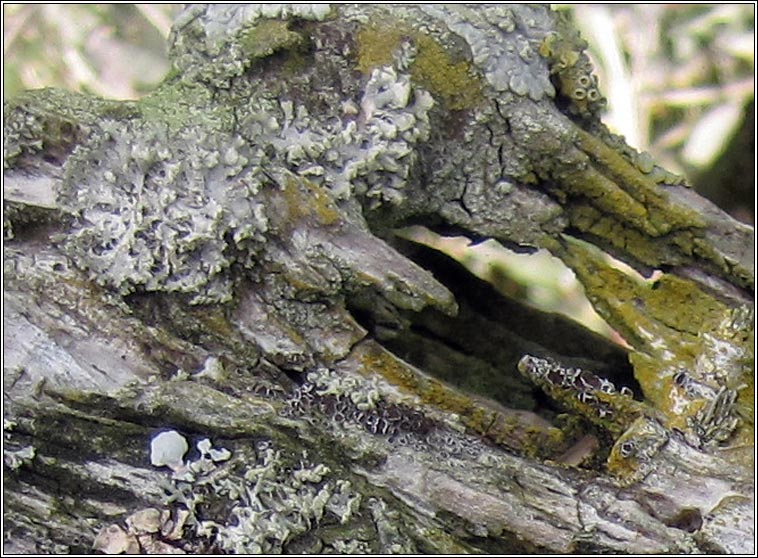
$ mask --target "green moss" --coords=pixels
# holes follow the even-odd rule
[[[152,123],[164,123],[168,128],[170,133],[175,133],[184,128],[191,125],[203,125],[209,129],[223,131],[231,131],[234,123],[232,111],[228,108],[215,102],[212,98],[212,91],[204,86],[189,83],[179,80],[165,82],[152,93],[140,100],[137,104],[143,118]]]
[[[378,374],[403,392],[417,397],[420,403],[458,415],[466,427],[498,444],[520,451],[528,455],[544,457],[553,457],[566,449],[566,441],[561,431],[556,428],[538,426],[518,420],[515,415],[506,415],[479,402],[475,399],[446,385],[439,381],[416,373],[390,353],[378,346],[363,343],[356,350],[360,351],[359,358],[365,374]]]
[[[357,66],[358,70],[365,74],[369,74],[373,68],[392,64],[394,59],[395,52],[399,47],[402,39],[405,35],[399,26],[381,28],[375,27],[368,27],[360,30],[357,34],[358,51]]]
[[[567,241],[562,258],[576,273],[597,310],[635,349],[629,356],[635,375],[647,400],[666,420],[667,427],[686,431],[691,428],[690,420],[709,403],[709,399],[701,397],[683,397],[673,380],[674,374],[681,370],[690,371],[699,382],[711,383],[714,374],[722,383],[744,386],[743,378],[752,376],[752,367],[746,375],[738,360],[747,357],[749,351],[744,340],[734,338],[727,324],[731,313],[729,307],[702,290],[693,281],[667,274],[654,281],[647,281],[614,268],[604,254],[595,248],[577,241]],[[738,409],[746,406],[739,401],[752,400],[752,389],[739,392]],[[752,434],[752,419],[751,415],[746,421]]]
[[[669,202],[665,193],[654,180],[642,173],[619,153],[607,145],[602,140],[583,130],[577,130],[576,142],[578,147],[588,155],[599,170],[619,188],[625,191],[630,197],[643,206],[646,213],[642,226],[645,231],[654,236],[658,236],[681,228],[703,228],[706,224],[702,217],[694,210]],[[638,211],[634,205],[627,205],[616,208],[615,214],[624,215],[632,211],[632,217],[637,218]]]
[[[357,68],[365,74],[369,74],[374,67],[392,65],[404,39],[412,41],[416,49],[416,54],[410,66],[410,72],[414,82],[427,90],[450,110],[459,110],[473,108],[482,101],[482,80],[474,71],[469,61],[461,59],[457,60],[453,54],[447,51],[434,39],[428,35],[400,24],[377,27],[366,27],[357,33],[358,49]]]
[[[293,178],[287,180],[284,185],[283,192],[287,204],[286,221],[293,224],[304,218],[309,218],[319,224],[329,226],[338,223],[341,219],[338,211],[332,198],[325,193],[324,189],[319,187],[305,178]]]
[[[661,237],[652,237],[614,215],[610,215],[589,204],[567,204],[565,208],[572,226],[601,240],[608,245],[632,257],[639,262],[654,268],[666,264],[679,263],[671,260],[674,246],[683,258],[692,255],[698,241],[696,233],[691,230],[685,230],[675,231]]]
[[[172,65],[165,77],[164,76],[163,84],[176,81],[176,80],[180,79],[182,75],[182,71],[176,67]]]
[[[412,78],[435,96],[441,98],[446,107],[452,110],[468,109],[478,105],[482,98],[482,84],[480,79],[473,71],[469,61],[453,61],[452,57],[444,50],[440,44],[430,37],[419,33],[416,37],[418,52],[415,60],[411,67]]]
[[[239,43],[246,53],[251,59],[262,58],[281,50],[287,50],[299,47],[304,43],[304,37],[289,29],[289,21],[267,19],[252,25],[240,32],[238,37]]]

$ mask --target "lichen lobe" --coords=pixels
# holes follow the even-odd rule
[[[234,262],[251,266],[265,239],[268,226],[262,203],[257,196],[262,186],[262,178],[246,166],[262,156],[240,142],[204,129],[187,128],[169,140],[165,126],[140,122],[120,127],[104,122],[96,139],[72,155],[65,167],[65,177],[58,195],[62,208],[76,216],[78,225],[63,239],[62,246],[82,267],[89,270],[97,281],[125,294],[137,289],[175,291],[191,294],[195,302],[222,301],[231,298],[231,279],[227,271]]]

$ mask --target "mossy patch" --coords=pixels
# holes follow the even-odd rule
[[[394,27],[369,27],[361,29],[357,34],[358,51],[357,68],[364,74],[369,74],[373,68],[392,64],[397,50],[400,46],[402,39],[407,36],[406,32],[398,26]]]
[[[678,256],[675,252],[672,256],[672,246],[677,248],[683,259],[692,255],[697,243],[696,233],[691,230],[686,230],[675,231],[661,237],[652,237],[615,215],[605,213],[590,204],[567,204],[565,208],[570,220],[571,226],[602,241],[602,243],[630,256],[639,262],[652,268],[679,263],[671,258]]]
[[[300,47],[304,42],[304,37],[289,29],[289,21],[271,19],[261,21],[248,27],[239,34],[239,43],[246,53],[252,59],[266,57],[278,51]]]
[[[621,155],[590,134],[577,129],[576,144],[587,155],[592,164],[588,166],[578,159],[573,165],[562,166],[559,171],[551,173],[558,184],[556,189],[572,196],[585,198],[589,204],[605,215],[612,215],[619,221],[632,226],[650,237],[655,238],[677,231],[705,227],[704,219],[695,211],[670,201],[667,194],[651,179],[639,171]]]
[[[246,65],[251,64],[258,60],[266,59],[271,61],[273,67],[287,75],[295,74],[304,70],[307,62],[306,55],[308,51],[309,41],[305,32],[292,30],[293,22],[276,19],[265,19],[247,27],[240,32],[238,41],[247,60]]]
[[[752,398],[752,388],[745,390],[743,378],[752,376],[752,368],[743,364],[745,358],[752,358],[752,354],[741,332],[742,323],[727,306],[702,290],[693,281],[667,274],[652,282],[614,268],[602,252],[581,242],[568,240],[564,248],[563,259],[576,273],[599,312],[635,349],[629,357],[638,381],[648,402],[663,416],[667,427],[684,431],[690,430],[692,420],[699,420],[721,386],[738,390],[738,411],[747,427],[742,429],[752,431],[753,417],[743,414],[745,398]],[[690,374],[702,387],[700,392],[684,392],[675,379],[681,371]]]
[[[317,223],[328,226],[340,222],[340,214],[330,196],[321,188],[307,179],[293,177],[285,181],[283,190],[285,199],[287,203],[287,214],[291,223],[295,223],[304,218],[313,218]]]
[[[723,318],[727,311],[727,307],[702,291],[691,281],[667,274],[647,287],[645,298],[649,315],[655,319],[675,330],[695,334],[715,328]]]
[[[361,362],[363,374],[378,374],[406,394],[416,396],[420,403],[458,415],[466,427],[500,445],[521,451],[524,455],[544,457],[553,457],[566,450],[567,442],[560,429],[530,424],[520,419],[515,415],[505,414],[486,406],[475,399],[419,372],[415,373],[390,353],[378,346],[364,343],[356,347],[357,357]]]
[[[433,94],[441,97],[444,104],[452,110],[471,108],[475,106],[482,97],[482,85],[478,77],[474,73],[469,62],[465,61],[454,62],[438,42],[426,35],[418,34],[416,39],[418,44],[418,53],[415,61],[411,68],[411,72],[414,79]]]
[[[209,129],[231,131],[234,122],[231,110],[213,101],[212,96],[212,90],[203,86],[190,84],[180,80],[166,81],[152,93],[139,101],[137,105],[144,120],[157,124],[165,124],[172,134],[190,125],[205,124]]]
[[[428,90],[450,110],[459,110],[473,108],[482,101],[482,80],[474,71],[470,62],[464,59],[460,59],[446,50],[433,38],[428,35],[399,24],[395,26],[367,27],[357,32],[358,51],[357,68],[365,74],[369,74],[374,67],[392,65],[404,41],[412,43],[416,50],[415,56],[409,66],[410,73],[415,83]]]

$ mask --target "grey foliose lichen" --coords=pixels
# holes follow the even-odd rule
[[[224,41],[241,29],[254,23],[261,18],[278,19],[297,18],[303,20],[321,21],[329,15],[331,8],[328,4],[288,4],[262,3],[258,4],[237,5],[233,4],[209,4],[199,10],[186,10],[177,20],[176,25],[180,25],[185,19],[194,18],[201,12],[199,20],[205,31],[207,42]]]
[[[174,68],[182,73],[185,79],[205,81],[216,87],[229,87],[231,78],[241,75],[253,62],[256,55],[247,48],[243,35],[262,20],[277,20],[286,21],[288,17],[303,20],[321,21],[329,15],[331,8],[326,4],[301,5],[297,4],[208,4],[187,7],[176,19],[173,28],[172,49],[171,56]],[[273,38],[274,44],[279,40],[288,43],[283,34],[281,39]]]
[[[3,149],[3,168],[7,169],[12,167],[16,159],[24,152],[36,153],[42,150],[43,144],[43,130],[41,121],[32,114],[20,109],[13,111],[6,102],[4,106]]]
[[[246,115],[240,117],[239,132],[250,141],[268,147],[274,158],[289,170],[327,188],[336,199],[345,199],[353,195],[369,197],[373,208],[385,203],[400,204],[405,200],[405,191],[412,177],[417,158],[416,146],[428,139],[430,131],[429,111],[435,105],[431,95],[420,87],[412,86],[410,76],[389,65],[374,70],[365,86],[359,105],[346,101],[338,114],[317,118],[311,115],[305,107],[288,99],[258,99],[252,102]]]
[[[66,165],[59,197],[60,207],[77,217],[73,228],[62,240],[62,247],[81,267],[89,270],[95,280],[125,294],[140,288],[149,291],[172,291],[192,294],[192,303],[226,301],[232,297],[232,277],[228,270],[234,264],[250,267],[264,241],[268,225],[263,205],[256,197],[262,186],[260,163],[265,154],[239,140],[198,128],[188,128],[170,137],[165,126],[136,122],[131,123],[104,121],[96,138],[73,153]]]
[[[331,522],[336,521],[343,525],[349,522],[361,507],[362,495],[354,489],[350,481],[336,478],[328,466],[322,463],[311,463],[305,451],[296,467],[270,441],[264,440],[257,443],[254,462],[247,462],[242,473],[209,475],[184,488],[188,494],[187,502],[193,510],[196,503],[204,500],[203,492],[209,490],[213,492],[212,498],[226,500],[230,512],[223,518],[212,519],[196,516],[194,524],[197,535],[212,537],[223,551],[243,554],[282,553],[288,542],[317,527],[328,516]]]
[[[444,22],[449,30],[466,40],[471,51],[472,61],[496,92],[509,91],[520,96],[527,96],[535,101],[555,95],[555,89],[550,80],[547,63],[539,54],[540,44],[550,30],[554,28],[553,16],[547,7],[518,5],[500,6],[479,6],[475,9],[460,5],[438,5],[428,4],[420,7],[425,13]]]
[[[90,98],[84,95],[59,89],[48,88],[39,90],[28,91],[9,101],[4,102],[3,111],[3,159],[4,169],[13,168],[21,154],[35,155],[45,151],[47,163],[58,164],[72,148],[72,146],[86,136],[97,112],[112,106],[112,102]]]
[[[307,99],[302,95],[312,93],[299,82],[301,73],[286,77],[288,86],[279,88],[263,70],[260,79],[249,70],[250,65],[278,49],[297,50],[296,28],[291,26],[292,16],[321,22],[328,15],[328,8],[265,6],[215,6],[188,9],[175,25],[172,55],[182,80],[208,83],[215,88],[244,88],[234,94],[235,132],[249,143],[263,148],[272,162],[324,188],[340,201],[354,197],[370,210],[389,205],[394,209],[421,204],[418,186],[422,175],[435,183],[430,192],[438,189],[428,164],[422,164],[423,151],[433,131],[429,118],[436,106],[432,95],[411,77],[410,62],[414,57],[412,42],[403,43],[393,62],[373,68],[366,78],[356,83],[353,75],[334,65],[334,54],[314,48],[314,60],[339,75],[349,89],[340,94],[323,85]],[[476,10],[454,6],[447,7],[419,6],[438,33],[460,35],[470,47],[475,65],[497,92],[506,91],[536,99],[554,95],[547,62],[537,51],[552,24],[552,14],[544,7],[484,7]],[[481,156],[463,162],[468,165],[461,181],[449,176],[445,184],[469,184],[481,169]],[[529,172],[519,169],[499,168],[491,172],[517,177]],[[319,42],[328,32],[302,33],[301,40]],[[486,159],[497,164],[501,148],[494,144]],[[229,81],[247,70],[250,77],[249,91],[245,80]],[[516,156],[498,164],[516,165]],[[302,56],[288,53],[287,61],[299,60]],[[450,149],[466,151],[457,144]],[[441,156],[439,165],[450,157]],[[352,16],[360,23],[360,13]]]
[[[400,531],[398,527],[400,520],[399,513],[389,509],[385,502],[381,499],[375,498],[371,498],[368,502],[367,506],[371,513],[372,518],[376,527],[378,536],[386,552],[394,554],[406,554],[415,552],[416,550],[407,538]]]
[[[332,188],[337,193],[345,192],[352,183],[356,194],[372,199],[371,207],[376,207],[385,202],[399,206],[405,199],[404,191],[408,184],[417,157],[415,145],[428,139],[430,128],[428,112],[434,104],[432,96],[421,88],[411,86],[410,76],[388,66],[373,69],[363,92],[358,119],[349,122],[338,136],[337,148],[342,162],[331,176]]]
[[[360,105],[342,107],[342,118],[314,118],[304,106],[285,98],[273,99],[261,96],[240,110],[235,135],[197,125],[173,130],[166,124],[135,119],[119,123],[105,119],[85,144],[77,148],[65,163],[65,176],[58,192],[59,207],[77,217],[72,230],[62,240],[63,249],[83,268],[90,270],[95,280],[126,295],[136,289],[188,293],[193,303],[230,301],[234,282],[231,266],[252,267],[264,246],[270,227],[261,189],[289,171],[327,189],[338,200],[358,194],[372,199],[375,205],[401,203],[416,162],[416,144],[427,139],[430,127],[428,113],[434,103],[428,93],[411,85],[409,77],[390,67],[377,68],[366,85]]]
[[[323,188],[339,201],[354,198],[368,208],[410,206],[417,200],[419,177],[430,169],[421,169],[420,155],[432,132],[430,117],[435,105],[431,94],[412,80],[407,63],[414,55],[409,50],[389,64],[377,67],[346,96],[320,89],[318,110],[303,97],[294,75],[292,89],[275,87],[269,79],[238,80],[227,97],[221,83],[209,82],[218,103],[232,103],[233,122],[223,132],[204,129],[191,118],[168,130],[157,121],[128,120],[124,127],[106,123],[66,164],[66,181],[59,195],[64,208],[78,216],[73,233],[64,242],[69,254],[100,281],[125,294],[137,289],[190,293],[194,303],[230,300],[234,281],[233,266],[252,267],[261,252],[277,210],[267,214],[260,192],[268,177],[293,174]],[[193,48],[203,50],[206,59],[196,64],[230,80],[250,62],[242,53],[233,54],[219,47],[227,42],[236,48],[261,37],[236,37],[234,29],[269,33],[270,46],[275,49],[280,32],[286,44],[292,32],[281,17],[300,14],[280,7],[213,6],[188,10],[175,25],[176,58],[200,56]],[[489,8],[471,14],[476,27],[484,29],[482,37],[507,33],[507,40],[496,41],[504,51],[491,57],[480,54],[495,87],[502,82],[499,63],[503,63],[512,90],[537,97],[551,92],[545,60],[533,55],[542,26],[549,23],[549,11],[538,8],[500,12]],[[469,184],[481,166],[479,157],[467,162],[459,184]],[[454,27],[459,15],[463,26],[467,11],[439,12]],[[493,173],[517,176],[527,171],[520,169],[493,169]],[[190,72],[179,79],[209,84],[208,80]],[[489,145],[488,158],[497,163],[501,147]],[[201,115],[211,100],[201,96],[196,107]],[[322,19],[327,13],[320,7],[306,18]],[[227,54],[239,67],[223,69]],[[529,85],[525,91],[518,85],[521,73]],[[198,25],[206,43],[192,35]],[[432,175],[428,184],[439,184]]]

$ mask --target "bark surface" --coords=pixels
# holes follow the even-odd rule
[[[7,552],[362,552],[749,553],[754,551],[753,400],[753,230],[732,219],[601,125],[603,101],[579,35],[545,6],[196,5],[179,15],[169,40],[173,70],[156,92],[138,102],[112,102],[57,90],[30,91],[4,106],[4,545]],[[563,318],[534,310],[501,294],[448,257],[396,234],[409,224],[496,241],[519,250],[547,249],[574,270],[596,308],[630,345],[622,348]]]

